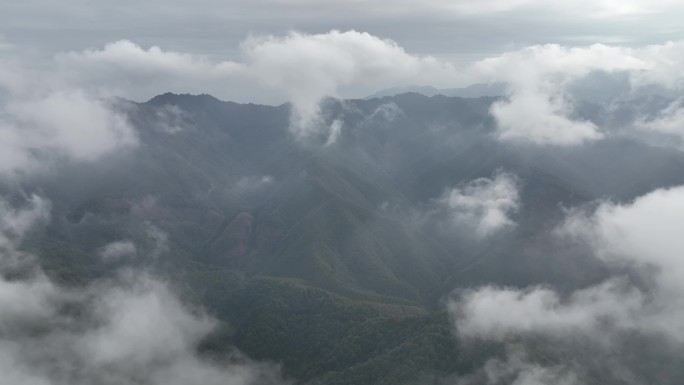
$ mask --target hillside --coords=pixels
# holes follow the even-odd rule
[[[206,354],[219,356],[236,347],[254,359],[280,363],[286,376],[298,384],[391,384],[438,383],[457,374],[468,374],[505,350],[501,344],[485,342],[465,346],[457,337],[443,304],[452,292],[486,284],[519,287],[544,285],[565,290],[597,283],[609,275],[609,268],[582,248],[559,243],[552,233],[570,208],[593,204],[598,198],[627,203],[655,188],[684,184],[684,152],[667,150],[626,135],[614,135],[593,143],[567,148],[548,148],[504,143],[496,140],[489,109],[498,97],[463,98],[409,93],[365,100],[324,101],[322,126],[339,120],[344,128],[334,144],[302,143],[288,131],[291,105],[270,106],[224,102],[210,96],[163,94],[143,103],[121,101],[117,106],[137,129],[140,145],[95,162],[60,164],[49,174],[32,176],[2,186],[3,191],[39,192],[51,198],[52,218],[44,230],[28,237],[21,247],[38,255],[49,276],[75,287],[127,268],[146,269],[172,282],[184,296],[198,301],[221,325],[199,348]],[[455,221],[460,209],[448,204],[449,197],[501,179],[515,186],[518,198],[496,230],[478,235],[479,212],[466,211],[465,220]],[[95,258],[105,245],[126,239],[138,245],[136,257]],[[564,359],[560,352],[545,352],[550,361]]]

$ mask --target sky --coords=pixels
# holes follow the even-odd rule
[[[637,46],[679,39],[684,31],[680,21],[684,11],[684,5],[675,0],[603,0],[593,1],[491,0],[473,1],[429,0],[425,1],[351,0],[330,1],[310,0],[283,0],[229,1],[203,0],[192,2],[151,0],[143,3],[129,0],[117,1],[96,1],[74,0],[55,2],[43,0],[30,0],[19,2],[4,2],[0,7],[1,33],[10,44],[17,44],[47,55],[57,52],[100,47],[111,41],[127,39],[144,46],[158,45],[166,49],[196,54],[210,55],[222,60],[235,59],[239,52],[239,44],[250,35],[281,35],[293,30],[314,34],[332,30],[359,30],[396,41],[411,53],[428,54],[459,61],[475,59],[509,50],[537,44],[554,43],[581,45],[593,43],[615,43]]]
[[[554,43],[566,46],[585,46],[597,43],[636,47],[680,40],[684,30],[680,22],[684,13],[684,3],[672,0],[639,1],[633,0],[566,1],[518,0],[509,1],[497,0],[469,1],[431,0],[425,1],[351,0],[331,1],[309,0],[280,0],[232,1],[203,0],[192,2],[151,0],[143,3],[135,1],[94,1],[74,0],[58,2],[39,0],[17,2],[5,1],[0,6],[0,57],[20,61],[22,66],[49,66],[51,58],[60,53],[102,49],[109,43],[127,39],[145,49],[156,45],[163,50],[201,56],[214,61],[241,61],[245,57],[244,43],[254,37],[285,36],[293,31],[308,34],[324,34],[332,30],[365,32],[378,38],[392,40],[410,55],[429,56],[460,66],[488,57],[534,45]],[[362,91],[352,87],[344,96],[355,96]],[[249,96],[257,102],[264,98]]]

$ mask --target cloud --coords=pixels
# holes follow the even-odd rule
[[[575,145],[598,139],[604,136],[593,122],[572,119],[572,101],[565,88],[571,81],[587,76],[593,71],[615,71],[640,70],[650,67],[647,62],[631,54],[630,50],[598,44],[583,48],[568,48],[553,44],[548,45],[528,47],[519,51],[510,52],[474,63],[471,70],[492,81],[502,81],[509,85],[509,94],[507,99],[493,104],[490,111],[496,120],[498,128],[497,137],[504,141],[527,142],[540,145],[556,145],[560,146]]]
[[[445,193],[438,201],[441,207],[448,211],[452,221],[458,226],[465,226],[474,232],[477,237],[483,238],[493,234],[505,228],[514,226],[515,222],[510,218],[510,214],[515,213],[519,208],[519,180],[514,174],[503,172],[498,172],[491,178],[479,178],[453,188]]]
[[[684,325],[683,299],[684,295],[684,263],[680,257],[684,252],[679,230],[684,224],[684,186],[670,189],[660,189],[638,198],[634,202],[623,205],[604,203],[591,213],[576,211],[571,213],[558,231],[562,235],[590,245],[597,256],[613,267],[635,271],[644,281],[639,286],[626,279],[611,279],[601,284],[576,291],[564,299],[550,289],[534,287],[522,290],[509,288],[486,287],[466,293],[454,309],[460,309],[459,318],[463,333],[477,335],[494,335],[501,339],[506,333],[551,332],[576,329],[595,330],[601,326],[603,321],[612,320],[613,328],[630,328],[662,334],[672,339],[684,342],[679,332]],[[507,310],[508,317],[486,321],[497,308]]]
[[[632,265],[640,269],[653,268],[654,289],[661,295],[684,294],[684,262],[680,257],[684,251],[684,244],[677,229],[684,224],[684,186],[667,189],[659,189],[640,197],[630,204],[620,205],[609,203],[602,204],[593,214],[572,213],[561,231],[590,243],[598,256],[609,263]],[[684,326],[684,318],[679,321]]]
[[[275,383],[278,377],[276,368],[249,362],[234,364],[204,358],[196,353],[197,346],[203,337],[213,329],[214,322],[206,316],[189,311],[164,284],[142,274],[122,278],[118,281],[90,287],[83,293],[69,293],[66,299],[55,298],[55,293],[62,294],[66,290],[44,280],[22,283],[34,289],[25,293],[16,293],[13,302],[32,299],[40,301],[40,313],[29,313],[22,308],[24,319],[3,317],[6,333],[0,334],[0,367],[12,368],[0,374],[0,382],[20,385],[37,383],[62,384],[115,384],[134,383],[179,385],[194,382],[219,385],[232,384]],[[65,305],[83,309],[78,315],[65,313],[59,309]],[[18,316],[16,311],[9,314]]]
[[[0,245],[6,246],[15,244],[21,241],[23,237],[36,223],[46,221],[49,217],[49,212],[50,204],[39,196],[33,195],[27,198],[27,207],[20,209],[13,208],[6,200],[0,200],[0,218],[3,218],[0,222]]]
[[[122,259],[127,257],[134,256],[137,252],[137,248],[133,242],[127,240],[123,240],[110,243],[100,249],[99,253],[102,258],[107,261],[114,261]]]
[[[634,55],[642,58],[648,64],[644,71],[635,72],[632,77],[632,81],[635,86],[645,86],[651,84],[657,84],[666,88],[676,88],[681,89],[684,84],[684,69],[680,64],[684,57],[684,42],[680,41],[670,41],[662,44],[658,44],[650,45],[640,48],[634,50]]]
[[[577,101],[571,91],[572,85],[584,81],[592,82],[591,75],[598,72],[606,74],[626,74],[630,89],[612,94],[606,89],[604,97],[610,95],[609,99],[601,101],[608,105],[615,100],[635,98],[640,95],[658,93],[665,95],[681,95],[684,90],[684,72],[679,64],[684,57],[684,45],[680,42],[667,42],[635,48],[597,44],[586,47],[566,47],[555,44],[532,46],[485,59],[471,64],[472,77],[492,82],[496,81],[508,83],[508,95],[506,99],[493,104],[490,111],[497,123],[498,129],[496,135],[500,140],[545,145],[567,146],[579,144],[603,138],[606,134],[596,123],[579,118],[573,109]],[[677,104],[673,104],[656,118],[636,116],[635,127],[680,136],[677,129],[679,118]]]
[[[163,50],[156,46],[145,49],[130,41],[123,40],[108,44],[101,49],[57,55],[57,64],[71,81],[128,97],[147,98],[166,91],[189,92],[211,92],[237,100],[262,101],[291,101],[294,107],[291,119],[291,132],[304,141],[313,136],[323,135],[327,141],[335,131],[321,119],[319,104],[324,97],[338,97],[341,88],[347,86],[361,86],[369,93],[383,87],[429,82],[443,84],[457,83],[461,76],[451,64],[429,56],[420,56],[409,54],[395,42],[352,30],[344,32],[333,30],[327,33],[313,34],[291,32],[283,36],[254,36],[247,39],[240,45],[242,61],[215,61],[203,56]]]
[[[168,134],[174,134],[186,129],[195,125],[194,114],[189,113],[175,105],[167,105],[169,104],[156,108],[155,111],[156,118],[152,123],[157,129]]]
[[[370,34],[351,30],[344,32],[334,30],[327,33],[311,35],[293,32],[284,37],[271,36],[248,39],[242,46],[249,68],[258,75],[259,80],[270,87],[285,90],[296,108],[292,129],[299,135],[307,136],[313,131],[319,130],[319,101],[326,96],[337,97],[340,87],[354,83],[368,83],[375,86],[403,84],[410,82],[434,81],[439,78],[447,82],[458,76],[453,66],[429,56],[421,57],[409,54],[394,41],[379,38]]]
[[[552,338],[566,338],[577,334],[595,336],[597,332],[608,326],[635,327],[633,316],[645,306],[645,299],[642,293],[619,280],[611,280],[599,285],[576,291],[568,298],[563,298],[552,289],[541,287],[533,287],[525,289],[504,288],[488,286],[468,291],[462,295],[459,302],[451,303],[450,308],[458,318],[458,331],[461,336],[474,337],[503,341],[513,336],[526,335],[540,335]]]
[[[684,74],[676,64],[684,57],[683,43],[667,43],[636,48],[598,44],[580,47],[572,47],[555,44],[535,45],[489,57],[459,68],[451,62],[427,55],[411,54],[396,42],[363,32],[332,30],[326,33],[310,34],[301,32],[249,37],[240,44],[238,58],[234,60],[218,60],[210,56],[185,53],[154,46],[146,48],[127,40],[114,41],[101,48],[57,54],[52,75],[59,81],[97,95],[113,94],[140,100],[168,91],[177,92],[211,93],[230,100],[273,103],[292,102],[290,132],[303,141],[330,142],[342,128],[331,119],[321,116],[320,103],[323,98],[368,94],[380,88],[421,84],[444,88],[463,86],[476,82],[502,82],[509,85],[507,98],[493,104],[490,111],[499,127],[495,135],[501,140],[540,145],[569,146],[600,139],[606,135],[595,123],[577,117],[574,110],[575,101],[568,89],[569,85],[597,71],[629,73],[633,89],[656,85],[668,88],[681,87]],[[167,111],[170,132],[190,120],[179,111]],[[29,88],[8,77],[4,82],[16,90]]]
[[[567,117],[572,108],[562,95],[553,95],[549,92],[523,88],[514,92],[507,101],[499,102],[492,105],[490,111],[496,120],[498,127],[498,138],[503,141],[526,142],[538,145],[555,145],[559,146],[574,145],[602,138],[602,134],[594,123],[587,121],[575,121]]]
[[[334,2],[305,0],[262,0],[251,2],[204,0],[194,4],[171,1],[152,0],[143,6],[133,2],[102,3],[89,7],[87,2],[78,0],[67,5],[41,1],[27,8],[12,4],[3,5],[0,11],[3,33],[18,44],[29,42],[37,45],[37,51],[49,53],[82,47],[91,47],[126,36],[132,36],[141,44],[157,44],[183,52],[206,53],[220,57],[238,55],[233,47],[250,31],[266,34],[282,34],[293,28],[301,31],[318,32],[331,26],[371,31],[382,31],[382,35],[400,42],[411,51],[466,57],[479,57],[514,45],[566,41],[580,44],[590,38],[594,41],[620,41],[634,45],[679,38],[682,30],[678,22],[682,14],[682,4],[676,0],[642,1],[637,0],[617,1],[613,0],[564,2],[559,0],[501,0],[469,1],[431,0],[419,3],[407,0],[347,0]],[[133,15],[126,11],[137,4],[139,10]],[[33,20],[29,25],[21,20]]]
[[[684,109],[681,98],[672,102],[664,109],[658,112],[658,114],[654,117],[638,117],[634,125],[639,129],[656,132],[676,137],[684,141]]]
[[[4,66],[0,65],[0,135],[0,174],[11,174],[32,172],[59,158],[77,161],[92,161],[123,148],[135,146],[137,142],[137,134],[129,124],[124,114],[113,109],[107,101],[85,91],[60,82],[56,79],[18,70],[11,66]]]
[[[32,255],[19,251],[23,237],[34,227],[45,221],[49,215],[49,203],[33,195],[20,208],[0,199],[0,305],[3,310],[0,317],[0,383],[23,385],[61,384],[80,385],[92,384],[113,385],[133,383],[178,385],[197,382],[210,385],[280,383],[278,369],[274,366],[254,363],[242,357],[236,356],[223,362],[197,354],[198,343],[215,327],[215,322],[200,310],[190,308],[181,302],[168,285],[144,273],[125,271],[113,279],[96,281],[78,290],[57,285],[43,273]],[[105,246],[104,252],[131,249],[125,241]]]
[[[94,49],[57,54],[55,58],[55,65],[63,77],[83,86],[93,88],[101,92],[113,93],[119,96],[137,99],[148,99],[158,94],[170,91],[185,93],[195,90],[199,93],[216,90],[218,88],[208,86],[216,81],[229,83],[227,80],[244,75],[245,68],[241,64],[230,61],[213,61],[206,57],[168,50],[155,46],[145,49],[139,45],[127,40],[119,40],[105,45],[102,49]],[[199,88],[193,85],[199,83]]]
[[[536,336],[549,343],[564,346],[577,357],[578,352],[570,347],[582,340],[580,351],[596,348],[606,352],[621,370],[631,367],[629,353],[621,354],[623,341],[636,336],[651,341],[665,341],[679,349],[684,349],[684,339],[681,334],[684,323],[684,265],[684,244],[679,230],[684,226],[684,186],[667,189],[659,189],[625,204],[602,203],[594,211],[572,210],[556,232],[569,240],[589,245],[597,257],[618,273],[602,283],[575,290],[568,294],[560,294],[551,288],[531,287],[524,289],[489,286],[463,291],[449,306],[460,337],[497,341],[534,341]],[[664,350],[662,342],[657,343]]]
[[[583,383],[579,381],[577,373],[567,365],[545,365],[533,362],[528,356],[526,352],[518,347],[508,347],[505,359],[495,358],[488,360],[482,368],[474,374],[460,378],[455,382],[459,385],[469,385],[484,384],[488,385],[501,384],[526,385],[578,385]]]
[[[115,385],[132,383],[180,385],[195,382],[210,384],[235,384],[274,383],[279,381],[278,368],[254,363],[238,355],[222,359],[205,357],[198,353],[198,346],[217,323],[201,311],[184,304],[167,284],[143,272],[122,272],[113,278],[98,280],[77,288],[64,286],[52,280],[41,268],[35,256],[23,250],[25,241],[36,229],[49,222],[50,202],[36,195],[25,197],[18,193],[11,201],[0,197],[0,308],[0,383],[23,385],[61,384],[80,385],[92,384]],[[40,170],[59,160],[90,162],[137,144],[137,135],[124,116],[94,88],[82,87],[57,72],[28,72],[2,61],[0,67],[0,175],[3,179]],[[138,252],[133,242],[123,240],[106,245],[98,251],[104,259],[121,258]],[[168,236],[151,224],[146,229],[153,257],[167,250]]]
[[[21,252],[17,251],[17,246],[22,242],[25,235],[36,225],[44,223],[49,219],[50,203],[37,195],[33,195],[27,198],[26,206],[19,209],[15,208],[7,201],[0,198],[0,252],[3,256],[0,260],[0,270],[3,268],[14,268],[21,265],[27,258]]]

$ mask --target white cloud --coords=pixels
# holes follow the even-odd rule
[[[576,334],[596,336],[597,331],[603,329],[607,322],[610,326],[634,327],[634,317],[644,306],[645,297],[639,291],[618,280],[612,280],[599,285],[576,291],[568,298],[562,298],[550,288],[534,287],[522,290],[511,288],[501,288],[493,286],[487,286],[464,293],[459,302],[450,303],[450,308],[459,321],[457,325],[459,334],[463,336],[499,340],[503,341],[512,336],[521,335],[541,335],[552,338],[566,338]]]
[[[178,301],[166,286],[152,280],[135,277],[132,282],[124,282],[124,287],[117,286],[98,294],[98,301],[93,312],[98,317],[95,321],[99,326],[88,330],[77,338],[77,346],[93,364],[106,366],[116,362],[141,368],[146,367],[152,369],[155,361],[176,360],[178,355],[186,354],[200,338],[212,329],[214,322],[203,316],[197,317],[189,313]]]
[[[33,149],[52,149],[78,160],[95,160],[104,153],[109,153],[121,147],[132,145],[136,143],[136,134],[128,124],[124,116],[109,109],[103,102],[85,94],[79,91],[59,91],[37,100],[14,102],[7,105],[5,110],[23,131],[21,135],[28,140],[27,147]]]
[[[63,83],[59,79],[35,73],[22,71],[14,67],[0,64],[0,137],[0,174],[26,173],[41,167],[55,157],[59,157],[79,161],[90,161],[123,148],[137,145],[137,135],[123,114],[115,111],[103,100],[96,95]]]
[[[21,243],[28,232],[37,225],[45,223],[49,219],[50,203],[38,196],[34,195],[27,197],[26,207],[18,208],[14,207],[4,199],[0,198],[0,272],[4,269],[21,267],[22,263],[27,259],[21,252],[17,251],[17,246]]]
[[[557,232],[559,236],[590,245],[596,255],[618,271],[631,271],[629,277],[612,277],[601,283],[561,295],[550,288],[534,287],[523,289],[486,286],[462,292],[449,306],[460,337],[500,341],[536,341],[543,341],[568,347],[580,340],[584,352],[590,347],[609,352],[620,351],[619,343],[626,336],[635,336],[662,338],[679,349],[684,348],[684,339],[681,334],[684,324],[684,246],[680,232],[684,223],[684,187],[657,190],[626,204],[602,203],[594,211],[572,210]],[[611,353],[617,371],[628,371],[629,363],[619,361],[628,358]]]
[[[635,123],[635,126],[640,129],[653,131],[669,135],[673,135],[681,139],[684,139],[684,109],[682,99],[678,99],[669,104],[666,108],[659,112],[655,117],[651,118],[639,117]]]
[[[519,209],[519,179],[513,174],[498,171],[492,178],[481,178],[473,180],[447,191],[439,201],[440,205],[448,210],[449,214],[456,225],[470,228],[478,237],[483,238],[503,229],[516,224],[510,219],[510,215]]]
[[[43,273],[32,255],[18,251],[22,239],[31,229],[47,219],[50,205],[34,195],[19,209],[0,199],[0,306],[3,310],[0,314],[0,383],[22,385],[80,385],[93,384],[114,385],[132,383],[175,385],[198,383],[209,385],[279,383],[278,369],[272,366],[257,364],[243,358],[240,363],[223,363],[203,357],[196,352],[198,345],[216,323],[198,309],[191,309],[180,301],[169,286],[147,275],[130,271],[122,273],[117,279],[97,281],[76,290],[55,284]],[[117,246],[109,245],[106,250],[129,248],[120,242]]]
[[[571,118],[572,104],[565,90],[566,85],[572,80],[581,78],[596,70],[610,71],[639,70],[649,67],[648,63],[632,55],[629,49],[598,44],[583,48],[569,48],[552,44],[540,46],[534,46],[483,60],[474,64],[471,70],[492,81],[503,81],[509,85],[509,95],[507,100],[494,103],[490,111],[498,123],[498,138],[505,141],[528,142],[543,145],[574,145],[593,140],[600,139],[603,135],[595,124],[587,121],[578,121]]]
[[[291,121],[292,132],[303,139],[322,134],[328,139],[333,128],[326,126],[320,117],[319,102],[326,96],[338,97],[341,87],[350,85],[361,86],[369,93],[380,88],[399,84],[432,83],[446,84],[457,83],[461,76],[451,64],[432,57],[411,55],[395,42],[353,30],[344,32],[333,30],[327,33],[311,34],[292,32],[284,36],[250,37],[241,44],[242,62],[212,61],[206,57],[164,50],[155,46],[145,49],[129,41],[123,40],[106,45],[103,49],[57,55],[58,64],[71,80],[130,97],[150,97],[165,91],[189,92],[215,92],[218,96],[244,100],[245,94],[257,100],[272,102],[279,97],[292,102],[295,108]]]
[[[602,138],[602,134],[594,123],[587,121],[576,121],[567,117],[571,108],[562,95],[551,95],[537,89],[521,89],[514,92],[507,101],[497,102],[492,105],[490,111],[496,120],[498,127],[498,138],[503,141],[534,143],[538,145],[556,145],[560,146],[573,145]]]
[[[67,290],[53,284],[45,290],[32,292],[38,299],[52,306],[42,306],[42,314],[29,314],[23,319],[8,319],[3,315],[3,324],[9,333],[0,335],[0,366],[12,367],[12,370],[0,372],[0,382],[21,385],[36,383],[73,385],[134,383],[179,385],[194,382],[213,385],[260,383],[262,378],[267,377],[273,380],[278,377],[276,368],[247,361],[239,364],[224,364],[202,357],[196,353],[197,344],[214,328],[214,321],[200,313],[191,312],[165,285],[146,276],[130,275],[118,281],[91,286],[78,293],[69,293],[69,298],[54,300],[54,293],[63,293]],[[82,314],[64,314],[59,308],[67,305],[83,307]],[[26,293],[16,293],[13,302],[31,299]]]
[[[120,40],[106,45],[101,49],[96,49],[58,54],[55,59],[56,66],[63,76],[72,82],[104,92],[135,99],[151,97],[161,93],[171,91],[183,93],[195,91],[199,93],[213,91],[229,85],[228,80],[232,77],[244,75],[245,68],[240,64],[229,61],[213,61],[203,56],[165,50],[155,46],[145,49],[129,40]],[[217,87],[211,85],[217,81],[228,83]]]
[[[0,222],[0,245],[4,246],[20,242],[27,231],[31,229],[37,222],[43,222],[48,219],[49,215],[50,204],[39,196],[33,195],[28,197],[27,208],[17,209],[11,206],[7,201],[0,199],[0,218],[3,218]]]
[[[335,143],[341,135],[344,122],[340,119],[335,119],[332,123],[329,128],[329,135],[325,143],[325,146],[329,146]]]
[[[63,83],[71,84],[96,94],[114,94],[139,100],[167,91],[209,93],[232,100],[277,103],[288,100],[292,102],[291,131],[301,139],[317,138],[322,144],[327,142],[335,129],[328,120],[321,118],[319,103],[325,96],[340,97],[352,90],[357,95],[368,94],[380,88],[421,84],[443,88],[462,86],[475,82],[506,82],[509,86],[508,99],[494,104],[491,111],[498,124],[497,136],[500,140],[564,146],[600,139],[605,134],[593,123],[573,117],[573,101],[566,89],[567,85],[596,71],[626,71],[631,74],[632,86],[637,88],[655,84],[666,87],[681,87],[684,73],[678,64],[684,56],[683,43],[668,43],[635,48],[597,44],[584,47],[567,47],[556,44],[536,45],[490,57],[460,68],[447,61],[428,56],[408,53],[394,41],[352,30],[344,32],[333,30],[327,33],[311,34],[292,32],[279,36],[249,37],[240,46],[240,60],[226,61],[156,47],[144,48],[130,41],[122,40],[107,44],[102,48],[56,55],[53,76]],[[15,90],[32,88],[13,80],[0,74],[0,82]],[[186,119],[170,114],[171,119],[177,123]],[[17,139],[5,134],[7,142]],[[172,130],[181,126],[174,124]]]
[[[681,89],[684,84],[684,68],[681,64],[684,59],[684,42],[680,41],[674,42],[670,41],[662,44],[651,45],[633,50],[635,56],[641,57],[647,64],[645,70],[636,72],[632,75],[632,82],[637,87],[652,84],[656,84],[668,88],[676,88]]]
[[[0,198],[0,306],[3,310],[0,314],[0,324],[2,329],[12,333],[14,324],[29,324],[36,319],[43,320],[54,310],[53,299],[61,297],[52,284],[40,271],[34,271],[33,266],[34,260],[32,256],[18,250],[19,246],[28,232],[37,226],[45,223],[49,217],[50,203],[37,196],[30,196],[22,207],[16,208],[5,200]],[[5,273],[12,272],[25,272],[31,279],[23,280],[9,280],[4,277]]]
[[[486,340],[507,341],[513,339],[539,336],[548,341],[566,346],[577,341],[596,347],[609,351],[620,351],[616,344],[624,336],[639,333],[643,336],[662,337],[670,343],[684,349],[684,339],[681,334],[684,323],[684,252],[681,229],[684,224],[684,187],[657,190],[626,204],[603,203],[592,212],[572,210],[557,233],[569,239],[590,245],[597,256],[605,261],[609,266],[632,272],[631,278],[611,278],[602,283],[577,290],[567,295],[561,295],[549,288],[533,287],[522,289],[487,286],[464,292],[449,306],[461,337],[474,337]],[[622,356],[616,355],[616,367],[625,370],[629,365],[619,363]]]
[[[200,56],[171,51],[163,51],[159,46],[153,46],[146,50],[131,41],[121,40],[108,44],[101,50],[86,50],[82,52],[72,52],[57,56],[58,61],[67,64],[75,65],[81,63],[96,63],[100,65],[99,69],[103,70],[110,66],[120,69],[133,69],[141,75],[153,75],[162,72],[178,76],[188,75],[197,76],[210,76],[230,74],[240,70],[240,65],[232,62],[223,62],[213,63],[208,59]]]
[[[370,34],[353,31],[342,32],[334,30],[328,33],[312,35],[293,32],[284,37],[271,36],[249,39],[242,45],[247,65],[259,80],[266,85],[284,91],[296,107],[291,129],[299,136],[306,137],[324,130],[330,130],[329,136],[333,135],[333,128],[321,127],[320,114],[318,103],[325,96],[337,97],[340,87],[354,83],[363,83],[377,87],[418,82],[434,82],[438,80],[449,83],[458,78],[455,68],[451,65],[431,57],[421,57],[409,54],[394,41],[379,38]]]
[[[563,231],[590,242],[598,256],[610,263],[632,265],[642,268],[655,268],[654,276],[656,287],[661,295],[671,295],[676,294],[684,296],[684,261],[681,257],[684,253],[684,244],[679,230],[684,226],[684,186],[667,189],[659,189],[641,197],[626,205],[619,205],[608,203],[602,205],[590,216],[575,212],[567,221]],[[684,317],[679,321],[684,328]]]

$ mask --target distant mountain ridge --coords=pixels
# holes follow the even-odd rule
[[[506,85],[503,83],[480,83],[461,88],[451,88],[441,89],[430,86],[416,86],[394,87],[381,90],[366,97],[363,99],[381,98],[389,96],[394,96],[405,93],[415,92],[429,97],[439,95],[443,95],[449,97],[456,97],[471,98],[504,96],[506,93]]]

